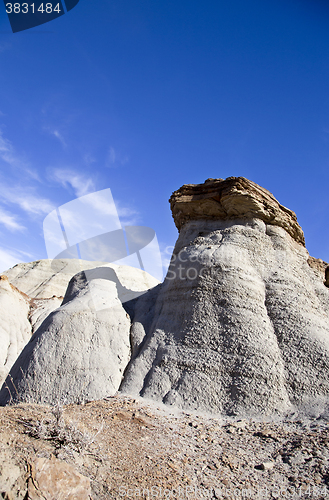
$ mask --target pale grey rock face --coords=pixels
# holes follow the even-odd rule
[[[16,288],[11,285],[6,277],[0,276],[0,309],[1,313],[0,330],[0,386],[2,384],[20,352],[31,337],[31,325],[28,319],[29,309],[29,298],[19,292]]]
[[[329,395],[329,290],[307,262],[309,255],[306,249],[298,243],[281,227],[267,224],[256,218],[225,220],[193,220],[184,224],[174,250],[173,259],[164,283],[138,300],[132,332],[133,355],[120,390],[133,395],[139,395],[181,408],[201,410],[231,415],[268,415],[285,412],[295,407],[301,408],[319,404],[325,405]]]
[[[41,299],[31,299],[30,302],[29,319],[32,328],[31,335],[36,331],[43,322],[49,315],[52,312],[56,309],[59,308],[63,300],[63,297],[57,297],[55,296],[51,298]]]
[[[76,274],[86,269],[91,269],[104,264],[100,263],[75,259],[68,259],[54,260],[47,259],[26,263],[20,263],[2,274],[7,276],[10,282],[20,290],[25,293],[30,297],[39,298],[63,297],[66,291],[70,279]]]
[[[123,266],[107,266],[76,274],[70,282],[62,304],[44,320],[16,361],[0,392],[0,405],[11,402],[40,402],[52,404],[76,402],[97,399],[112,395],[117,391],[122,380],[124,370],[130,358],[130,318],[122,304],[130,311],[136,295],[131,289],[146,289],[150,283],[159,283],[155,279],[140,270]]]
[[[0,325],[0,386],[8,374],[11,367],[26,344],[30,340],[31,336],[51,312],[59,307],[62,301],[69,281],[73,275],[80,271],[82,266],[89,268],[94,267],[95,263],[76,260],[42,260],[33,262],[18,264],[2,274],[2,283],[0,293],[0,307],[2,318]],[[13,286],[6,283],[5,276]]]

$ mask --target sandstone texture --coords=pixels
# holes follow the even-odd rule
[[[243,177],[230,177],[226,179],[207,179],[204,184],[186,184],[173,193],[169,201],[176,226],[180,230],[185,223],[191,220],[218,220],[258,218],[266,223],[284,228],[297,242],[305,244],[303,232],[297,221],[296,213],[281,205],[269,191]]]
[[[324,282],[325,286],[329,287],[329,264],[321,259],[317,259],[313,257],[310,256],[308,259],[308,263],[310,266],[314,271]]]
[[[43,299],[37,299],[31,298],[30,301],[29,320],[31,324],[32,328],[32,335],[36,331],[43,322],[49,315],[52,312],[56,309],[59,308],[63,301],[63,297],[59,297],[53,296],[54,297]]]
[[[132,330],[133,354],[120,390],[128,394],[135,394],[181,408],[230,415],[250,416],[279,414],[301,407],[306,413],[317,408],[326,411],[329,399],[329,292],[322,277],[311,268],[308,261],[309,255],[303,244],[304,238],[293,212],[283,207],[265,190],[243,178],[230,178],[225,181],[212,180],[198,186],[188,185],[175,192],[171,198],[174,219],[180,231],[166,279],[163,284],[138,300]],[[218,200],[214,200],[215,192],[221,193]]]
[[[29,464],[30,474],[28,482],[27,500],[90,500],[91,496],[90,479],[78,473],[73,466],[57,459],[52,455],[50,459],[42,457],[37,458],[35,461]]]
[[[50,404],[76,402],[101,398],[115,393],[121,383],[124,370],[130,358],[130,323],[131,304],[144,289],[159,282],[141,270],[121,266],[107,265],[101,268],[90,269],[77,274],[71,279],[61,307],[47,316],[17,359],[0,393],[0,404],[11,402],[45,402]]]

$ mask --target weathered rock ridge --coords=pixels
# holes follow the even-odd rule
[[[47,317],[17,360],[0,393],[0,404],[7,404],[10,400],[54,403],[58,401],[72,402],[103,397],[114,393],[117,389],[126,394],[140,396],[180,408],[226,415],[252,416],[282,414],[292,410],[320,414],[329,409],[329,308],[328,269],[325,262],[310,257],[304,245],[304,236],[294,212],[284,207],[266,190],[246,179],[232,177],[225,180],[211,179],[200,185],[187,185],[174,192],[170,200],[175,222],[180,232],[165,281],[129,302],[130,272],[127,267],[126,281],[120,278],[123,288],[116,286],[113,280],[106,281],[97,268],[89,289],[83,273],[78,274],[71,280],[62,306]],[[119,299],[125,295],[126,305]]]
[[[61,304],[70,279],[77,273],[83,269],[89,269],[96,266],[94,262],[73,260],[41,260],[28,263],[21,263],[6,271],[0,277],[0,308],[1,312],[0,335],[0,386],[2,384],[15,361],[22,350],[33,334],[52,311],[58,308]]]
[[[223,220],[243,218],[247,219],[258,218],[266,223],[284,228],[296,241],[305,245],[304,234],[297,221],[296,214],[280,204],[270,192],[244,177],[230,177],[225,180],[221,179],[208,179],[202,184],[190,184],[184,185],[173,193],[169,201],[176,226],[180,232],[183,225],[192,220]]]
[[[29,321],[29,316],[30,304],[29,297],[22,293],[15,287],[11,284],[6,276],[0,276],[0,308],[1,312],[0,333],[0,383],[1,386],[17,357],[31,336],[31,324]]]
[[[130,358],[130,323],[131,303],[136,302],[136,293],[143,292],[153,286],[158,285],[158,281],[143,271],[126,266],[108,265],[79,272],[70,281],[61,306],[46,316],[43,322],[26,345],[13,365],[0,393],[0,400],[2,404],[9,402],[39,402],[51,404],[78,402],[97,399],[114,394],[119,388],[124,370]],[[69,266],[82,265],[80,261],[73,261]],[[65,279],[57,276],[56,281]]]

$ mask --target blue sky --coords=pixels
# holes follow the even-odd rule
[[[329,196],[329,4],[324,0],[207,0],[203,2],[192,0],[112,0],[80,0],[79,4],[67,14],[47,24],[19,33],[12,34],[4,6],[0,8],[0,272],[19,262],[47,258],[42,226],[43,220],[51,210],[79,196],[110,187],[123,224],[147,225],[156,231],[163,255],[174,244],[178,234],[171,216],[168,200],[172,192],[185,183],[199,183],[210,177],[244,176],[270,190],[282,204],[295,211],[305,234],[307,247],[311,255],[329,261]]]

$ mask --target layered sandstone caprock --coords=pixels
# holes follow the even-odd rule
[[[230,177],[225,180],[221,179],[207,179],[204,184],[185,184],[171,195],[170,203],[175,223],[179,231],[186,222],[193,220],[224,220],[242,218],[246,219],[257,218],[268,224],[275,225],[283,228],[299,243],[305,244],[303,232],[297,221],[296,214],[280,204],[270,192],[244,177]]]

